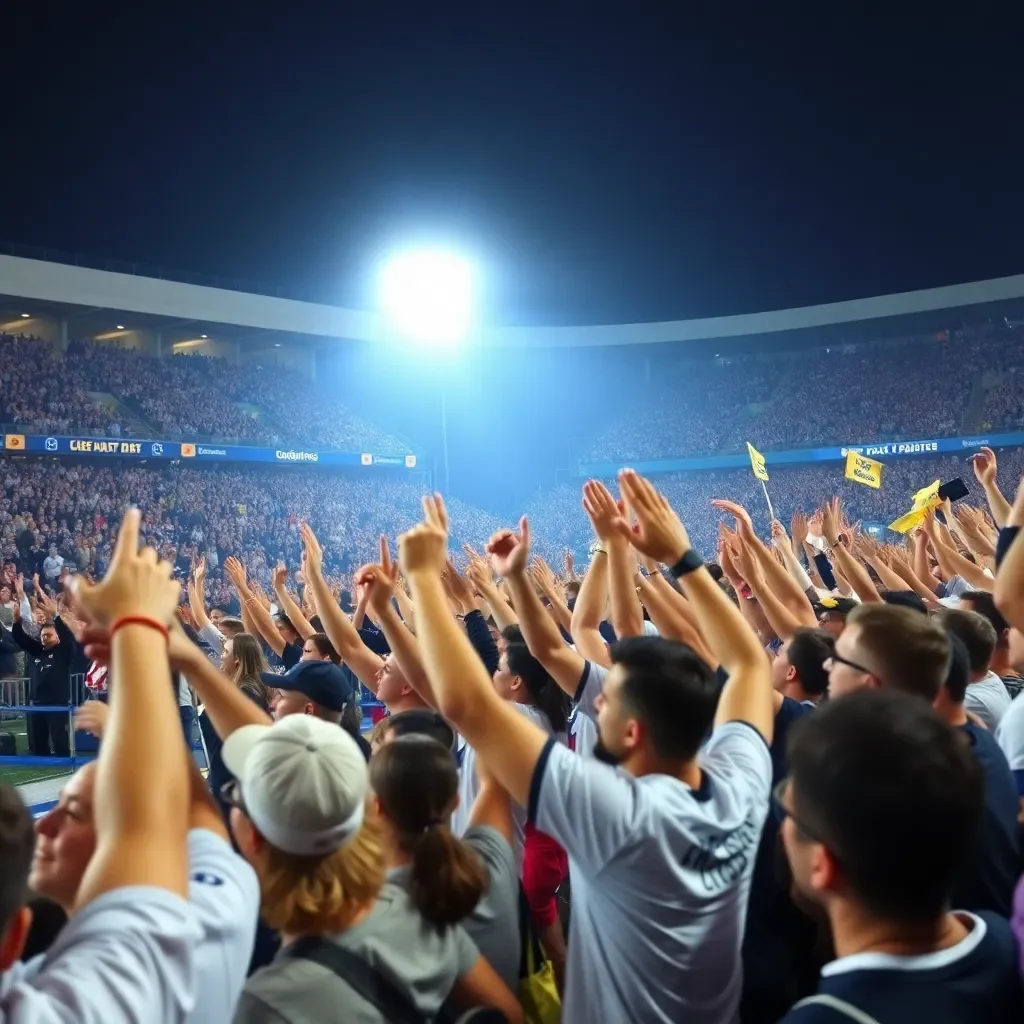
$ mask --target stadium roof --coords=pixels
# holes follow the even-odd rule
[[[157,329],[215,324],[237,337],[278,331],[313,343],[332,338],[374,342],[386,340],[382,321],[376,313],[49,261],[0,254],[0,319],[16,319],[23,311],[76,320],[102,318],[103,324],[130,314],[135,325]],[[927,315],[971,306],[990,314],[1020,311],[1024,290],[1024,274],[992,280],[792,309],[705,319],[577,327],[483,327],[475,341],[488,346],[539,347],[619,346],[782,335],[903,318],[939,327],[942,319]]]

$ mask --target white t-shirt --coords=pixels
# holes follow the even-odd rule
[[[596,1021],[722,1024],[736,1018],[742,987],[741,947],[747,903],[757,848],[768,807],[773,765],[764,738],[748,723],[731,722],[716,730],[699,757],[704,779],[698,792],[673,777],[655,774],[638,778],[594,760],[578,757],[552,741],[544,748],[531,785],[530,816],[535,825],[562,844],[569,855],[573,899],[563,1024],[591,1024]]]
[[[142,1022],[184,1022],[195,1007],[195,969],[197,949],[202,937],[195,915],[186,899],[159,888],[133,885],[103,894],[72,917],[45,955],[30,964],[16,964],[0,977],[0,1018],[6,1024],[138,1024]]]
[[[1011,699],[1001,678],[993,672],[989,672],[984,679],[968,684],[964,700],[965,710],[978,716],[990,731],[995,731],[1003,715],[1009,710]]]
[[[1009,708],[999,721],[994,733],[995,738],[1006,758],[1012,771],[1024,770],[1024,694],[1011,702]]]
[[[189,876],[189,906],[193,919],[202,932],[194,958],[193,1010],[183,1019],[192,1024],[220,1024],[231,1019],[251,960],[260,902],[259,882],[252,867],[234,851],[225,839],[206,829],[192,829],[188,836]],[[51,958],[49,953],[35,958],[25,965],[23,978],[32,982],[42,974]],[[76,915],[64,930],[71,928],[82,915]]]
[[[602,690],[610,669],[588,660],[585,665],[574,699],[575,707],[570,720],[569,729],[575,752],[586,758],[591,758],[598,738],[596,700]]]
[[[452,814],[451,827],[455,834],[461,836],[467,831],[471,810],[480,789],[475,767],[476,751],[467,743],[460,749],[459,805]],[[526,816],[526,810],[513,801],[511,806],[513,822],[513,851],[518,874],[522,869]],[[567,734],[554,734],[546,714],[533,706],[515,703],[514,708],[563,745],[567,743]]]

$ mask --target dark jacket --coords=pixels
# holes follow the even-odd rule
[[[71,698],[70,683],[71,666],[78,650],[77,642],[67,626],[58,615],[54,624],[61,642],[53,648],[44,648],[40,641],[26,634],[20,621],[15,622],[11,634],[16,644],[27,653],[26,666],[30,681],[30,699],[37,704],[68,704]]]

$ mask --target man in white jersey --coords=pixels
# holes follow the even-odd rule
[[[529,806],[532,820],[568,850],[573,881],[573,907],[563,1020],[568,1024],[613,1021],[718,1024],[734,1020],[740,999],[743,923],[757,843],[769,803],[773,710],[770,665],[759,641],[692,551],[686,531],[663,497],[636,473],[625,471],[619,476],[623,494],[639,524],[633,536],[625,517],[618,517],[615,528],[646,554],[674,568],[710,650],[730,676],[720,698],[714,672],[687,647],[657,638],[633,638],[612,649],[613,665],[597,703],[599,746],[619,767],[575,756],[501,700],[448,610],[440,575],[447,545],[447,518],[440,497],[425,502],[426,521],[401,538],[401,560],[416,603],[418,640],[441,712],[462,732],[513,798]],[[529,529],[524,518],[519,536],[505,530],[493,537],[488,548],[504,575],[519,573],[528,559]],[[700,749],[713,723],[714,735]]]
[[[231,1018],[246,975],[252,953],[260,899],[259,883],[251,866],[231,848],[223,818],[196,766],[193,762],[188,842],[189,872],[189,904],[203,936],[196,954],[195,1007],[187,1019],[193,1024],[218,1024]],[[73,919],[79,887],[95,851],[97,840],[94,809],[96,765],[91,763],[78,771],[65,785],[56,806],[36,822],[37,843],[29,883],[34,894],[53,900]],[[45,954],[30,960],[22,977],[30,980],[45,966]]]
[[[96,848],[78,890],[76,912],[30,979],[15,964],[24,944],[31,914],[17,903],[18,892],[26,887],[26,813],[15,793],[0,790],[0,862],[3,866],[0,907],[0,1018],[7,1024],[52,1021],[110,1024],[145,1021],[180,1022],[193,1010],[194,949],[202,937],[188,902],[188,795],[187,752],[183,743],[167,655],[167,629],[174,618],[179,590],[170,566],[151,549],[138,550],[140,513],[134,508],[126,513],[106,577],[98,585],[76,580],[73,590],[80,615],[106,635],[111,663],[111,712],[109,726],[97,763]],[[95,658],[86,639],[86,654]]]

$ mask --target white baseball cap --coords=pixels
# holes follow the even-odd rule
[[[223,762],[239,784],[244,812],[269,843],[287,853],[306,856],[326,855],[340,848],[358,832],[362,824],[369,785],[366,760],[355,740],[340,726],[305,714],[287,716],[269,725],[248,725],[235,730],[222,745]]]

